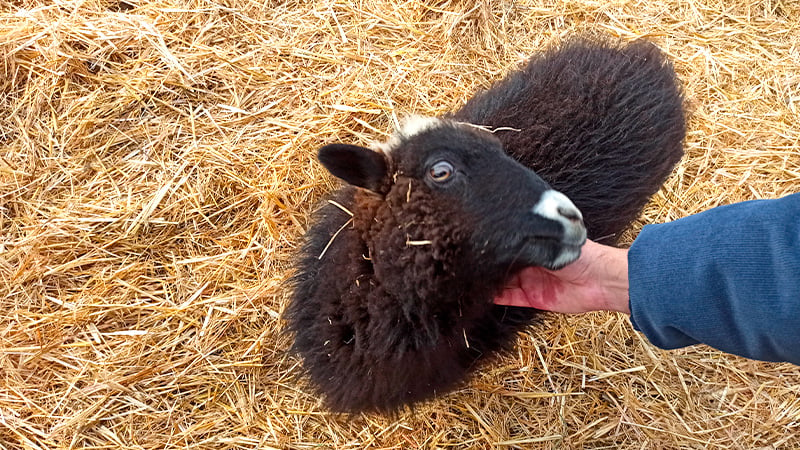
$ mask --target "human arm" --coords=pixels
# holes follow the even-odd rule
[[[703,343],[727,352],[755,359],[800,363],[800,193],[777,200],[752,201],[720,207],[670,223],[645,226],[627,254],[628,293],[618,290],[610,302],[599,295],[592,297],[576,295],[587,282],[601,285],[616,278],[614,270],[604,272],[604,264],[622,268],[619,258],[603,259],[604,251],[588,246],[574,269],[569,266],[561,271],[552,272],[536,269],[550,286],[533,295],[504,293],[495,301],[522,306],[526,301],[529,306],[561,312],[576,312],[607,309],[625,312],[624,308],[599,306],[629,301],[632,324],[657,346],[668,349]],[[519,274],[518,287],[526,292],[533,291],[534,271],[527,269]],[[572,296],[578,303],[577,307],[565,302]]]
[[[800,193],[776,200],[759,200],[723,206],[669,223],[645,226],[628,253],[629,270],[631,321],[634,327],[645,334],[654,345],[668,349],[703,343],[727,352],[759,360],[784,361],[800,364]]]

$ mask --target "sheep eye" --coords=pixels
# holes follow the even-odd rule
[[[446,161],[439,161],[431,166],[429,174],[432,179],[437,182],[441,182],[445,181],[451,177],[454,171],[452,164]]]

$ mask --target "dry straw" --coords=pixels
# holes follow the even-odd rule
[[[172,448],[800,448],[800,369],[793,365],[752,362],[701,346],[667,353],[650,346],[621,315],[554,316],[521,338],[516,352],[483,372],[461,390],[398,417],[327,415],[296,379],[298,360],[289,355],[279,316],[288,294],[280,287],[312,206],[335,185],[312,158],[316,147],[336,140],[364,144],[384,137],[403,113],[438,114],[453,108],[550,41],[582,31],[602,32],[626,40],[645,37],[659,44],[675,62],[693,112],[684,161],[645,212],[642,223],[667,221],[723,203],[800,192],[800,5],[792,1],[462,1],[398,2],[386,1],[152,0],[0,0],[0,403],[0,449],[99,448],[167,449]]]

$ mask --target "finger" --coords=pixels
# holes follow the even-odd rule
[[[499,295],[494,298],[494,303],[500,305],[524,307],[535,307],[528,302],[528,297],[522,289],[518,287],[511,287],[503,290]]]

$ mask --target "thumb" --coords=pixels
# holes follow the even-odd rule
[[[510,278],[503,289],[494,299],[495,304],[511,306],[528,307],[539,309],[548,309],[552,307],[555,300],[556,293],[549,276],[545,270],[537,267],[529,267],[522,270]]]

